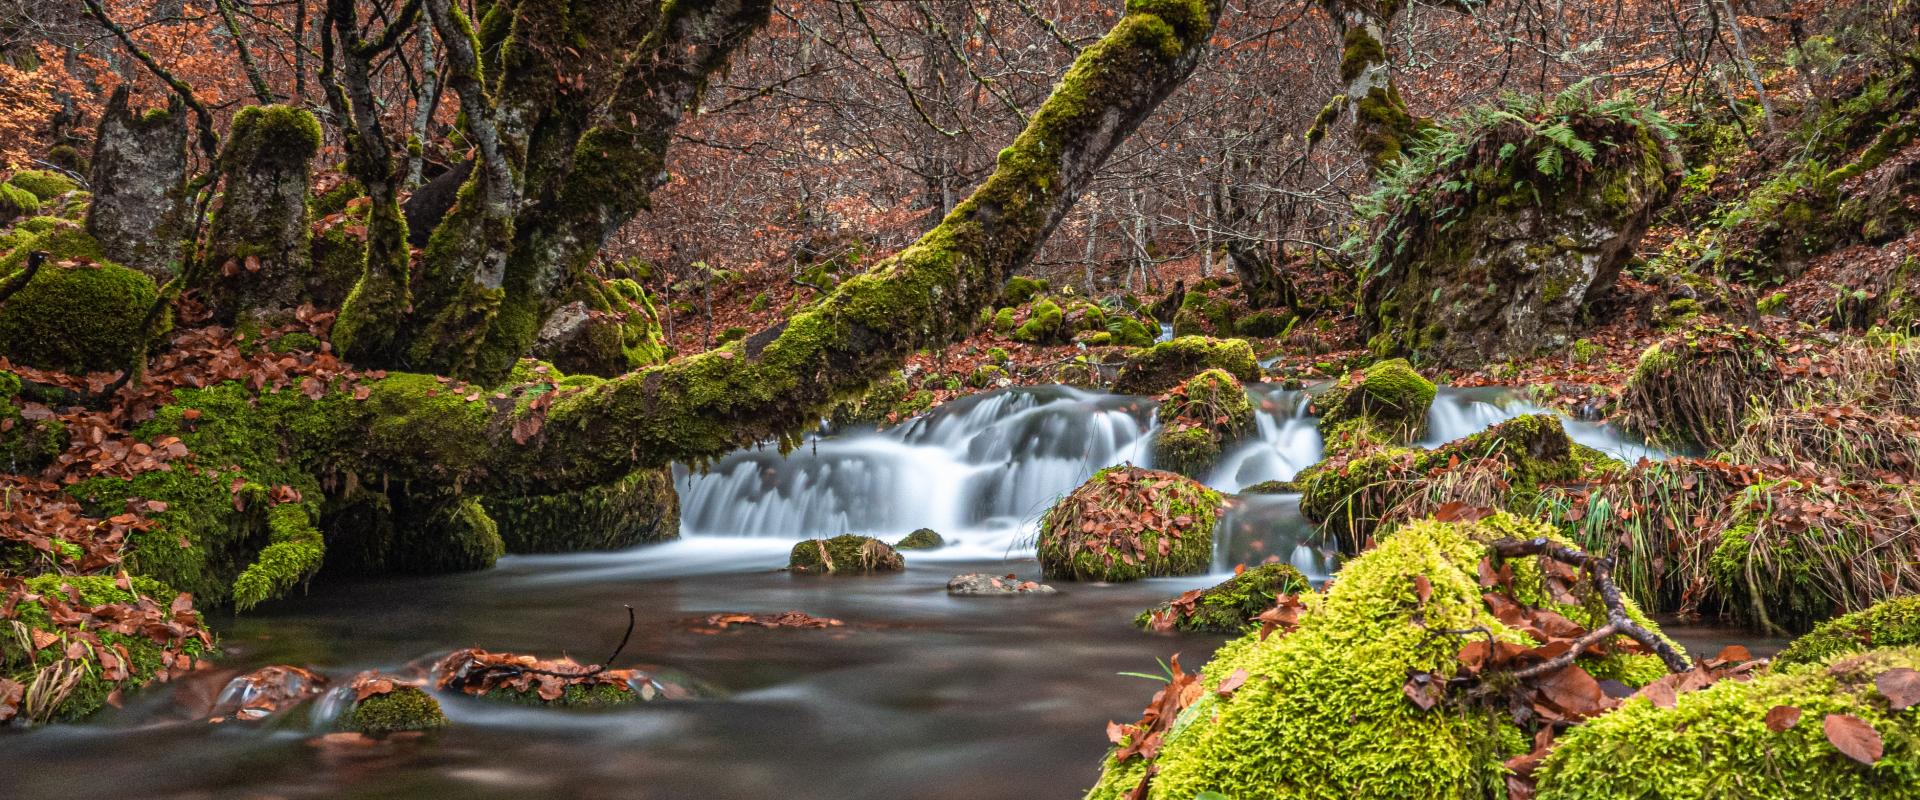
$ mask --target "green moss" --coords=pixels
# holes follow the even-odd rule
[[[0,275],[11,275],[23,266],[27,251],[46,250],[54,263],[44,265],[31,282],[0,307],[0,350],[18,363],[41,368],[75,372],[119,370],[127,366],[143,343],[140,325],[158,293],[151,277],[105,261],[96,242],[77,227],[60,227],[38,235],[0,261]],[[57,263],[68,260],[87,262],[70,268]]]
[[[1172,629],[1192,632],[1243,633],[1259,626],[1253,619],[1275,605],[1276,596],[1284,594],[1304,594],[1312,592],[1311,583],[1295,568],[1286,564],[1268,564],[1246,570],[1202,592],[1187,611],[1176,610],[1170,601],[1141,613],[1135,620],[1136,627],[1154,627],[1157,618],[1170,621]]]
[[[105,645],[123,651],[129,677],[121,681],[108,680],[95,655],[82,656],[86,669],[67,698],[59,704],[51,717],[63,721],[79,720],[101,709],[114,690],[130,691],[148,685],[163,668],[163,648],[142,633],[124,634],[90,624],[91,631]],[[0,676],[22,684],[32,684],[36,672],[62,662],[69,638],[53,625],[45,604],[26,600],[12,610],[13,620],[29,629],[57,634],[59,640],[50,646],[28,651],[10,629],[0,638]],[[176,595],[170,587],[151,579],[134,575],[129,582],[133,592],[118,587],[114,576],[75,576],[45,575],[25,579],[28,593],[65,597],[64,587],[72,586],[86,605],[137,602],[137,596],[146,596],[164,608]],[[188,639],[181,651],[197,658],[210,654],[196,639]]]
[[[1696,800],[1735,797],[1763,800],[1820,797],[1841,800],[1906,797],[1920,780],[1920,713],[1890,711],[1874,680],[1890,669],[1920,669],[1920,649],[1899,648],[1838,657],[1797,672],[1769,674],[1747,680],[1723,680],[1703,690],[1681,694],[1671,708],[1662,708],[1645,699],[1634,699],[1563,734],[1536,774],[1539,800],[1595,800],[1628,797]],[[1835,714],[1850,716],[1874,728],[1884,746],[1884,755],[1870,767],[1851,760],[1828,741],[1823,720]],[[1784,706],[1799,710],[1798,724],[1778,732],[1768,727],[1769,711]]]
[[[548,708],[591,709],[615,708],[640,703],[643,699],[640,694],[624,684],[598,683],[589,686],[576,683],[568,685],[558,699],[546,700],[540,696],[537,689],[522,691],[504,685],[480,695],[481,699],[518,705]]]
[[[928,528],[922,528],[913,531],[894,545],[895,550],[927,550],[936,549],[945,546],[946,542],[940,534]]]
[[[517,497],[487,497],[484,502],[509,553],[552,553],[612,550],[675,539],[679,536],[679,505],[670,470],[656,469],[637,471],[614,484],[552,495]]]
[[[1191,477],[1203,477],[1211,466],[1218,460],[1222,452],[1221,445],[1212,432],[1202,427],[1161,428],[1152,439],[1152,462],[1155,467]]]
[[[1355,25],[1348,27],[1344,38],[1341,65],[1341,79],[1343,83],[1351,83],[1371,66],[1384,63],[1386,59],[1384,45],[1366,31],[1364,26]]]
[[[972,388],[979,389],[987,389],[997,387],[1000,381],[1009,379],[1009,374],[1005,368],[997,364],[987,363],[978,366],[968,378],[967,385]]]
[[[1269,480],[1246,486],[1237,493],[1244,495],[1266,495],[1299,493],[1299,488],[1293,481]]]
[[[1526,634],[1502,623],[1486,609],[1477,569],[1493,540],[1552,535],[1548,529],[1501,514],[1470,524],[1424,521],[1405,526],[1383,539],[1378,547],[1348,562],[1324,593],[1305,595],[1297,629],[1261,638],[1257,631],[1223,645],[1202,673],[1206,692],[1177,719],[1151,763],[1155,772],[1147,797],[1156,800],[1188,800],[1206,791],[1236,798],[1296,798],[1415,797],[1456,800],[1505,795],[1503,759],[1529,748],[1510,716],[1478,705],[1446,705],[1422,712],[1402,692],[1411,672],[1455,673],[1464,639],[1438,631],[1481,629],[1494,640],[1536,645]],[[1107,763],[1105,774],[1088,796],[1096,800],[1119,800],[1135,787],[1149,764],[1133,759]],[[1513,560],[1518,594],[1544,593],[1534,559]],[[1583,606],[1557,606],[1577,623],[1594,624],[1599,615]],[[1213,689],[1243,669],[1247,674],[1241,686],[1223,699]],[[1416,594],[1415,577],[1426,579],[1427,598]]]
[[[1213,297],[1202,290],[1196,289],[1185,294],[1172,322],[1175,335],[1180,336],[1215,334],[1223,335],[1235,331],[1235,308],[1227,301]]]
[[[1290,313],[1268,310],[1259,310],[1243,316],[1234,323],[1234,331],[1241,336],[1265,338],[1282,337],[1291,331],[1298,320],[1296,316]]]
[[[1152,442],[1153,461],[1157,467],[1193,477],[1202,476],[1218,459],[1227,446],[1252,432],[1255,426],[1254,412],[1245,390],[1233,376],[1220,369],[1208,369],[1194,376],[1172,391],[1155,412],[1159,423]]]
[[[1010,334],[1015,329],[1015,310],[1010,307],[1003,307],[993,314],[991,325],[994,331],[1004,334]]]
[[[1115,389],[1120,392],[1139,394],[1155,394],[1169,390],[1193,375],[1207,369],[1220,369],[1242,381],[1257,381],[1261,373],[1251,345],[1242,339],[1219,340],[1196,336],[1181,336],[1165,342],[1160,342],[1134,353],[1116,380]]]
[[[1331,443],[1338,439],[1336,432],[1352,430],[1354,422],[1363,422],[1366,430],[1389,441],[1404,443],[1419,438],[1425,431],[1428,412],[1437,393],[1437,387],[1412,368],[1404,358],[1375,363],[1364,370],[1345,375],[1333,386],[1314,399],[1314,403],[1321,411],[1319,422],[1322,433]]]
[[[750,312],[758,312],[766,310],[770,304],[769,296],[764,292],[760,292],[755,295],[750,302],[748,307]]]
[[[1222,508],[1223,496],[1206,486],[1172,473],[1123,466],[1104,468],[1048,510],[1042,518],[1037,545],[1038,557],[1046,577],[1119,582],[1149,577],[1203,573],[1211,564],[1213,551],[1213,529]],[[1136,552],[1117,539],[1102,535],[1089,535],[1078,523],[1087,516],[1123,513],[1135,520],[1146,519],[1152,522],[1134,532],[1140,546]],[[1159,488],[1150,494],[1140,491],[1148,484]]]
[[[41,201],[48,201],[79,188],[75,182],[63,175],[51,171],[30,169],[16,172],[8,179],[7,184],[28,192]]]
[[[316,337],[308,333],[295,331],[281,335],[272,340],[269,348],[273,353],[280,354],[302,351],[318,353],[322,351],[322,342]]]
[[[1060,306],[1049,297],[1040,297],[1031,305],[1027,321],[1014,330],[1011,336],[1015,341],[1038,344],[1060,344],[1070,337],[1072,331],[1065,325],[1064,313]]]
[[[0,184],[0,223],[21,217],[37,214],[41,209],[42,202],[31,192],[9,184]]]
[[[20,393],[22,385],[18,375],[0,370],[0,428],[7,428],[0,431],[0,471],[23,475],[36,473],[48,466],[70,444],[70,435],[64,422],[57,419],[27,420],[22,415]]]
[[[322,564],[325,552],[324,538],[312,522],[309,509],[299,504],[282,504],[270,509],[267,516],[269,543],[234,581],[233,599],[236,609],[243,611],[265,600],[283,595],[318,572]]]
[[[1126,315],[1113,315],[1108,319],[1107,330],[1110,336],[1109,344],[1128,347],[1151,347],[1154,343],[1157,334],[1139,319]]]
[[[1777,670],[1810,667],[1830,660],[1836,656],[1860,652],[1868,649],[1920,645],[1920,596],[1905,596],[1884,601],[1862,610],[1843,615],[1820,624],[1812,631],[1796,639],[1773,660],[1773,668]]]
[[[449,724],[437,700],[420,688],[413,686],[397,686],[392,691],[371,696],[356,703],[341,721],[341,727],[347,730],[374,736],[382,736],[394,733],[438,730]]]
[[[834,574],[856,574],[899,571],[905,568],[904,559],[891,547],[877,539],[851,534],[845,534],[829,539],[805,540],[792,547],[788,569],[795,573]]]
[[[1049,290],[1050,284],[1047,280],[1020,276],[1013,276],[1007,280],[1000,294],[1000,305],[1010,307],[1024,305],[1037,295],[1043,294]]]

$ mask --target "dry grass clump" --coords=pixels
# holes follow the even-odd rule
[[[1899,414],[1877,413],[1850,406],[1824,405],[1785,410],[1761,409],[1748,421],[1724,455],[1730,460],[1762,466],[1784,474],[1836,475],[1855,480],[1901,481],[1920,477],[1920,419]]]

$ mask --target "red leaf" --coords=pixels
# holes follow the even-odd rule
[[[1802,713],[1800,709],[1792,706],[1779,705],[1771,708],[1765,716],[1765,725],[1773,732],[1783,732],[1796,726],[1800,720]]]
[[[1880,734],[1868,723],[1856,717],[1844,714],[1829,714],[1824,718],[1823,729],[1827,740],[1843,754],[1863,764],[1872,765],[1883,756],[1883,744]]]
[[[1246,669],[1237,669],[1223,681],[1216,690],[1217,694],[1223,698],[1230,697],[1240,687],[1244,684],[1248,677]]]
[[[1412,581],[1415,594],[1420,605],[1425,605],[1432,596],[1433,590],[1430,580],[1425,575],[1413,575]]]

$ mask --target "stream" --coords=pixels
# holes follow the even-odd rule
[[[106,795],[147,797],[780,798],[812,799],[1073,798],[1095,782],[1106,747],[1105,722],[1135,720],[1156,684],[1124,672],[1158,672],[1156,661],[1179,653],[1189,670],[1205,662],[1221,636],[1145,634],[1130,625],[1140,609],[1223,578],[1234,565],[1278,557],[1322,580],[1337,566],[1300,515],[1294,494],[1237,499],[1217,528],[1215,574],[1103,586],[1056,582],[1057,597],[950,598],[943,587],[954,574],[977,571],[1039,579],[1032,544],[1039,514],[1105,465],[1147,462],[1153,400],[1050,386],[1008,389],[965,398],[891,430],[818,436],[784,457],[772,449],[735,453],[699,471],[676,469],[684,538],[676,542],[611,553],[508,557],[485,573],[320,585],[307,595],[213,622],[226,653],[217,668],[147,691],[90,721],[0,736],[0,797],[27,798]],[[639,624],[618,666],[640,666],[701,690],[701,699],[657,702],[602,713],[516,708],[440,693],[453,727],[424,739],[353,746],[314,737],[316,722],[297,712],[260,725],[205,723],[204,711],[232,675],[267,664],[303,664],[342,682],[363,669],[397,670],[463,646],[601,661],[627,626],[622,605],[634,606]],[[1226,453],[1206,482],[1228,492],[1292,475],[1321,457],[1321,443],[1303,391],[1254,385],[1259,435]],[[779,571],[794,541],[854,531],[892,541],[921,526],[941,532],[951,546],[908,554],[905,573],[861,578],[792,576]],[[1429,446],[1539,408],[1501,389],[1442,389],[1431,412]],[[722,611],[779,612],[793,609],[846,622],[827,629],[695,631],[689,620]],[[1572,438],[1628,460],[1662,455],[1604,425],[1565,420]],[[1737,638],[1762,653],[1778,647],[1727,630],[1668,629],[1691,648],[1710,652]]]

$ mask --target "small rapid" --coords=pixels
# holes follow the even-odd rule
[[[676,469],[684,540],[668,548],[685,552],[673,561],[696,562],[706,550],[774,554],[803,539],[855,533],[892,541],[917,528],[933,528],[955,544],[915,559],[980,560],[1029,555],[1039,518],[1050,505],[1102,468],[1127,463],[1150,467],[1156,403],[1153,398],[1092,392],[1063,386],[1015,387],[971,396],[884,431],[865,429],[816,435],[785,456],[770,448],[739,451],[700,471]],[[1247,389],[1256,413],[1256,434],[1227,450],[1203,482],[1229,494],[1263,482],[1289,480],[1325,455],[1309,391],[1256,383]],[[1330,556],[1313,548],[1311,527],[1299,516],[1297,495],[1255,495],[1236,499],[1217,528],[1216,569],[1278,557],[1322,578],[1334,567]],[[1560,416],[1572,439],[1628,461],[1663,455],[1603,424],[1575,420],[1500,388],[1441,388],[1430,410],[1426,448],[1439,445],[1524,414],[1551,413]],[[658,548],[647,550],[650,560],[662,556]]]

